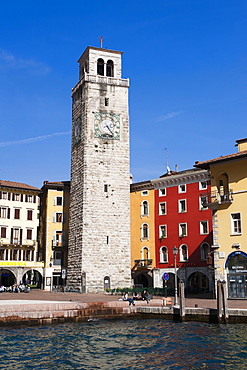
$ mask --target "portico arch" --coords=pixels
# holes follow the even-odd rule
[[[12,271],[8,269],[0,269],[0,285],[2,285],[6,287],[12,286],[12,285],[16,284],[17,280],[16,277]]]

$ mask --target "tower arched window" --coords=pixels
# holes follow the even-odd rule
[[[160,262],[163,263],[167,263],[168,261],[168,251],[167,247],[164,246],[160,248]]]
[[[185,245],[181,245],[180,250],[180,261],[187,261],[188,259],[188,247],[184,244]]]
[[[106,69],[106,76],[110,77],[114,77],[114,65],[112,60],[108,60],[107,62]]]
[[[143,201],[141,207],[141,215],[143,216],[147,216],[149,213],[149,206],[148,201]]]
[[[97,74],[103,76],[104,76],[104,60],[100,58],[99,58],[97,62]]]
[[[142,225],[142,237],[143,239],[147,239],[149,236],[149,230],[148,223],[147,225],[146,223]]]

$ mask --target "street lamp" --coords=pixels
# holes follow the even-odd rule
[[[172,250],[174,257],[175,274],[175,295],[174,306],[176,307],[178,304],[178,297],[177,280],[177,273],[176,258],[179,250],[178,249],[175,245],[174,248]]]

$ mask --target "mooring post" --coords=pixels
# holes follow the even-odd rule
[[[181,320],[183,320],[185,316],[185,300],[184,287],[184,283],[185,282],[181,281],[179,283],[179,300],[180,312],[180,316]]]
[[[222,320],[222,284],[220,280],[218,280],[217,283],[217,314],[218,322],[221,322]]]
[[[226,282],[227,281],[224,281],[221,283],[222,297],[223,310],[224,322],[226,323],[228,320],[229,315],[228,310],[227,292]]]

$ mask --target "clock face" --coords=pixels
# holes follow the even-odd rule
[[[95,121],[94,124],[94,137],[108,139],[116,140],[120,140],[120,115],[118,114],[102,112],[94,112]]]

